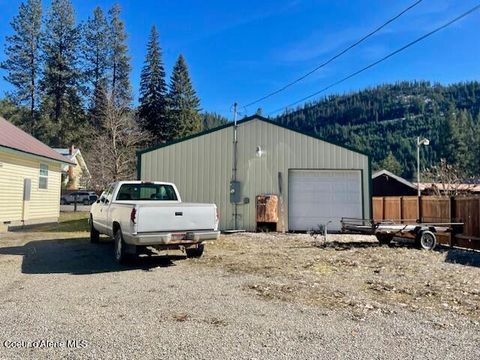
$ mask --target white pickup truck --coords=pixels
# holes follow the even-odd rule
[[[153,247],[158,250],[175,249],[185,250],[187,257],[200,257],[203,253],[204,241],[217,239],[219,237],[217,208],[215,204],[183,203],[175,185],[171,183],[160,182],[120,181],[109,185],[96,202],[91,207],[89,223],[91,242],[98,243],[100,233],[113,237],[115,245],[115,259],[122,264],[131,257],[144,252],[147,247]]]

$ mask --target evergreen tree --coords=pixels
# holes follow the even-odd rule
[[[6,59],[0,66],[9,72],[4,78],[13,85],[15,89],[11,94],[11,98],[16,104],[29,106],[29,115],[26,119],[28,123],[22,127],[29,132],[33,134],[34,128],[38,95],[38,80],[41,64],[40,48],[42,17],[41,0],[27,0],[26,3],[21,3],[18,15],[12,19],[11,25],[15,34],[6,37]]]
[[[465,144],[463,140],[462,126],[460,120],[460,116],[459,111],[452,106],[451,105],[443,122],[443,131],[440,138],[441,142],[441,158],[445,159],[450,164],[458,165],[459,162],[465,154]]]
[[[479,153],[475,151],[478,147],[478,143],[480,143],[480,138],[478,133],[471,113],[466,110],[461,110],[458,120],[460,128],[460,142],[459,147],[455,152],[457,165],[462,172],[467,175],[472,175],[476,174],[475,169],[477,160]]]
[[[180,55],[173,69],[169,90],[169,114],[175,126],[173,138],[180,138],[191,134],[200,131],[201,127],[201,119],[199,113],[200,102],[193,87],[189,74],[187,65],[183,56],[184,55]]]
[[[44,140],[55,146],[65,146],[79,135],[79,129],[83,124],[83,109],[80,94],[80,72],[78,68],[79,30],[75,23],[73,6],[69,0],[53,0],[51,9],[47,19],[44,46],[45,65],[43,74],[42,85],[43,93],[41,110],[42,120],[45,129]]]
[[[140,99],[139,114],[143,127],[152,134],[156,142],[168,141],[172,136],[173,127],[171,122],[167,115],[167,103],[166,98],[167,86],[165,80],[165,73],[161,50],[159,44],[158,33],[154,25],[151,30],[149,41],[147,47],[147,53],[144,66],[141,73],[140,90]]]
[[[25,122],[25,119],[28,119],[29,113],[28,109],[25,107],[19,106],[11,101],[11,99],[6,98],[4,99],[0,99],[0,116],[6,119],[10,122],[19,127],[25,130],[24,126]]]
[[[480,151],[480,112],[476,118],[473,124],[471,145],[469,149],[471,153],[471,169],[470,173],[473,177],[477,177],[478,180],[480,180],[480,155],[479,157]]]
[[[99,82],[94,88],[90,107],[89,112],[89,117],[90,123],[97,131],[101,129],[107,103],[108,93],[107,82],[108,81],[104,80]]]
[[[123,106],[130,103],[132,99],[130,82],[129,77],[131,69],[130,62],[130,58],[128,55],[128,49],[126,43],[127,35],[125,31],[125,26],[123,22],[120,18],[120,7],[117,3],[109,11],[110,40],[111,54],[110,52],[111,80],[111,92],[114,103],[118,106]]]
[[[83,67],[84,75],[89,91],[89,115],[91,124],[98,128],[100,127],[100,121],[97,115],[102,112],[97,109],[99,97],[103,96],[102,92],[106,91],[110,58],[110,45],[109,26],[106,18],[101,8],[97,6],[93,13],[93,17],[89,18],[83,28],[82,50],[83,60]]]
[[[228,119],[221,115],[216,113],[205,112],[201,114],[202,124],[202,130],[206,130],[218,127],[224,125],[228,123]]]
[[[389,151],[387,155],[380,165],[381,169],[384,169],[389,171],[396,175],[401,175],[402,173],[402,166],[395,157],[391,151]]]

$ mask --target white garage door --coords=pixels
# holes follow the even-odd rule
[[[289,230],[296,231],[303,231],[318,228],[319,224],[325,225],[329,221],[328,229],[337,231],[341,229],[340,218],[345,217],[362,218],[362,192],[361,171],[357,170],[289,170],[289,202],[288,206],[289,214]]]

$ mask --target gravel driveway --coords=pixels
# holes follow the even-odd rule
[[[207,246],[205,257],[199,260],[186,259],[180,255],[168,257],[162,256],[139,260],[128,266],[119,266],[112,261],[112,244],[108,242],[92,245],[85,237],[85,233],[10,233],[0,238],[0,359],[97,358],[124,359],[308,359],[321,358],[366,359],[378,358],[385,359],[480,359],[480,326],[472,318],[454,313],[430,313],[397,307],[394,312],[386,312],[379,308],[367,309],[361,317],[344,307],[328,307],[289,299],[261,296],[252,284],[267,284],[280,279],[276,273],[231,270],[231,260],[227,259],[228,267],[218,263],[227,250],[218,250],[222,243],[236,244],[242,249],[241,242],[253,241],[243,238],[223,238],[218,244]],[[263,251],[270,252],[270,243],[265,243]]]

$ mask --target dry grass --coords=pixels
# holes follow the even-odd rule
[[[30,241],[45,240],[60,240],[69,239],[88,238],[88,212],[61,212],[60,215],[59,222],[55,223],[39,225],[21,230],[8,232],[1,235],[2,244],[19,243],[25,244]]]
[[[307,304],[330,308],[349,308],[360,311],[376,310],[390,313],[401,307],[412,311],[437,312],[451,312],[480,320],[480,252],[446,249],[435,251],[422,251],[406,244],[397,244],[391,247],[380,247],[374,237],[353,235],[330,235],[326,243],[316,241],[306,234],[243,234],[245,235],[224,236],[207,247],[206,255],[195,264],[220,267],[230,272],[255,274],[259,280],[247,285],[248,289],[265,298],[287,301],[300,301]]]
[[[57,223],[41,225],[35,227],[31,229],[31,231],[38,232],[84,232],[88,231],[88,220],[89,212],[61,212],[60,215],[59,222]]]

